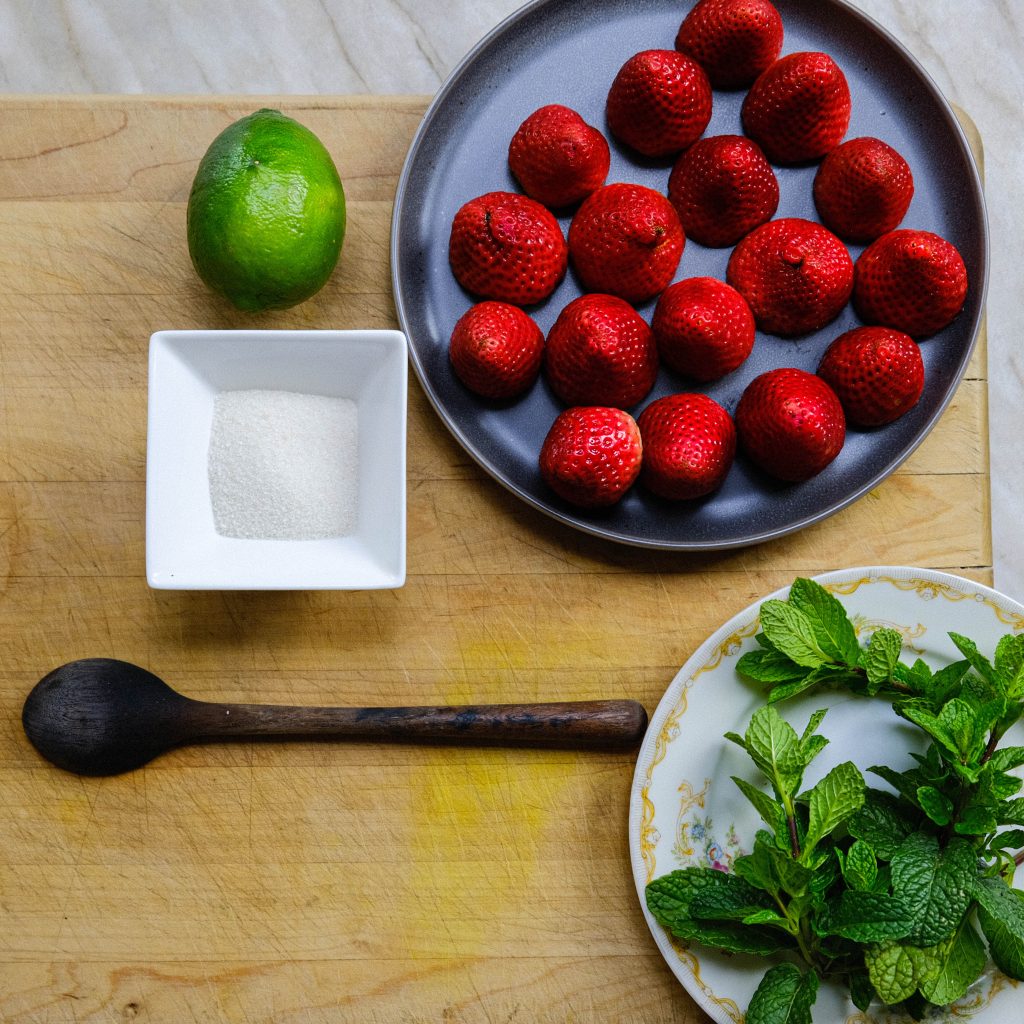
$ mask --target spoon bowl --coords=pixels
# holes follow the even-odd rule
[[[116,774],[137,768],[187,738],[183,714],[190,702],[155,675],[131,663],[112,659],[92,658],[75,661],[59,667],[42,678],[27,697],[21,716],[26,735],[41,755],[62,769],[85,775]]]

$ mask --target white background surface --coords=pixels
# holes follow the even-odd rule
[[[6,0],[0,4],[0,92],[78,93],[433,93],[461,57],[494,25],[520,5],[515,0],[159,0]],[[1019,0],[856,0],[855,5],[887,28],[918,58],[947,97],[974,117],[985,143],[986,188],[991,230],[992,271],[989,298],[989,358],[994,560],[997,588],[1024,600],[1024,546],[1017,543],[1017,524],[1024,512],[1024,466],[1017,446],[1024,429],[1024,411],[1019,397],[1024,383],[1024,304],[1019,301],[1024,253],[1024,200],[1024,3]],[[950,565],[958,562],[958,552],[950,552]],[[681,18],[690,1],[680,0]]]

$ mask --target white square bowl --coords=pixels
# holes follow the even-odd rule
[[[158,589],[288,590],[299,589],[355,590],[397,588],[405,582],[407,341],[403,333],[387,330],[212,330],[208,331],[164,331],[152,334],[149,353],[148,426],[146,489],[146,564],[148,585]],[[216,533],[208,475],[208,457],[215,399],[219,392],[252,389],[286,391],[352,399],[357,405],[359,458],[357,526],[350,536],[318,540],[274,540],[231,538]]]

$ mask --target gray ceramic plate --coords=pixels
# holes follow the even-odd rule
[[[453,214],[469,199],[492,190],[517,190],[506,163],[508,141],[521,121],[540,105],[558,102],[572,107],[608,134],[603,110],[608,88],[622,62],[640,49],[671,48],[686,6],[674,0],[534,0],[497,27],[461,63],[434,99],[412,144],[398,187],[392,229],[392,274],[398,316],[409,340],[413,365],[434,408],[468,453],[501,483],[530,504],[564,523],[612,540],[647,547],[688,550],[740,547],[797,531],[844,508],[889,475],[925,437],[949,401],[966,368],[981,319],[987,275],[987,229],[980,182],[968,144],[952,111],[917,62],[883,29],[841,0],[775,0],[786,27],[783,53],[824,49],[844,68],[854,98],[849,138],[873,134],[894,146],[910,162],[917,188],[903,226],[934,231],[957,245],[968,267],[970,286],[965,309],[950,327],[922,344],[927,379],[920,404],[895,423],[873,431],[850,430],[840,456],[820,475],[800,485],[776,483],[739,456],[721,490],[696,503],[668,504],[637,486],[612,510],[587,514],[561,501],[545,486],[538,471],[538,452],[561,406],[543,379],[518,403],[500,407],[476,399],[452,374],[446,347],[455,322],[475,301],[456,282],[448,266],[447,247]],[[859,322],[850,307],[824,330],[795,341],[759,334],[751,357],[738,370],[704,390],[732,413],[747,383],[767,369],[787,365],[814,371],[827,343]],[[777,215],[816,218],[811,191],[816,165],[777,169],[782,196]],[[632,181],[665,191],[671,163],[638,161],[612,142],[610,181]],[[723,278],[731,249],[707,249],[690,241],[683,255],[676,279],[704,275]],[[708,135],[740,133],[740,108],[745,92],[717,92]],[[571,271],[552,296],[530,311],[545,334],[562,308],[582,292]],[[633,414],[655,398],[694,387],[663,368],[653,393]],[[649,321],[654,301],[638,308]]]

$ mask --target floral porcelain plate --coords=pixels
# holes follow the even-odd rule
[[[720,1024],[742,1024],[745,1008],[765,970],[764,958],[725,954],[676,940],[647,913],[643,892],[649,880],[678,868],[697,865],[728,871],[736,857],[747,852],[761,822],[729,777],[736,774],[759,782],[745,752],[722,738],[728,729],[743,733],[752,714],[764,701],[764,693],[735,672],[738,657],[757,646],[759,600],[710,636],[676,675],[653,717],[640,753],[631,794],[629,837],[634,878],[647,921],[663,957],[698,1005]],[[951,630],[971,637],[989,657],[1002,634],[1024,631],[1024,606],[991,589],[946,573],[907,567],[873,567],[841,570],[815,577],[842,601],[862,638],[883,625],[899,630],[904,638],[904,656],[921,657],[935,669],[961,658],[946,634]],[[779,704],[782,715],[800,731],[815,708],[829,708],[819,732],[832,741],[808,770],[804,783],[808,788],[839,762],[851,759],[863,770],[882,762],[903,770],[912,762],[906,753],[916,741],[916,731],[877,703],[843,693],[813,693]],[[1024,1019],[1024,991],[992,967],[946,1015],[948,1021],[969,1019],[984,1024],[999,1024]],[[831,1024],[894,1024],[908,1019],[875,1003],[866,1013],[857,1010],[839,985],[822,985],[814,1009],[815,1021]],[[1024,726],[1018,724],[1003,742],[1024,744]],[[786,596],[785,589],[764,598]]]

